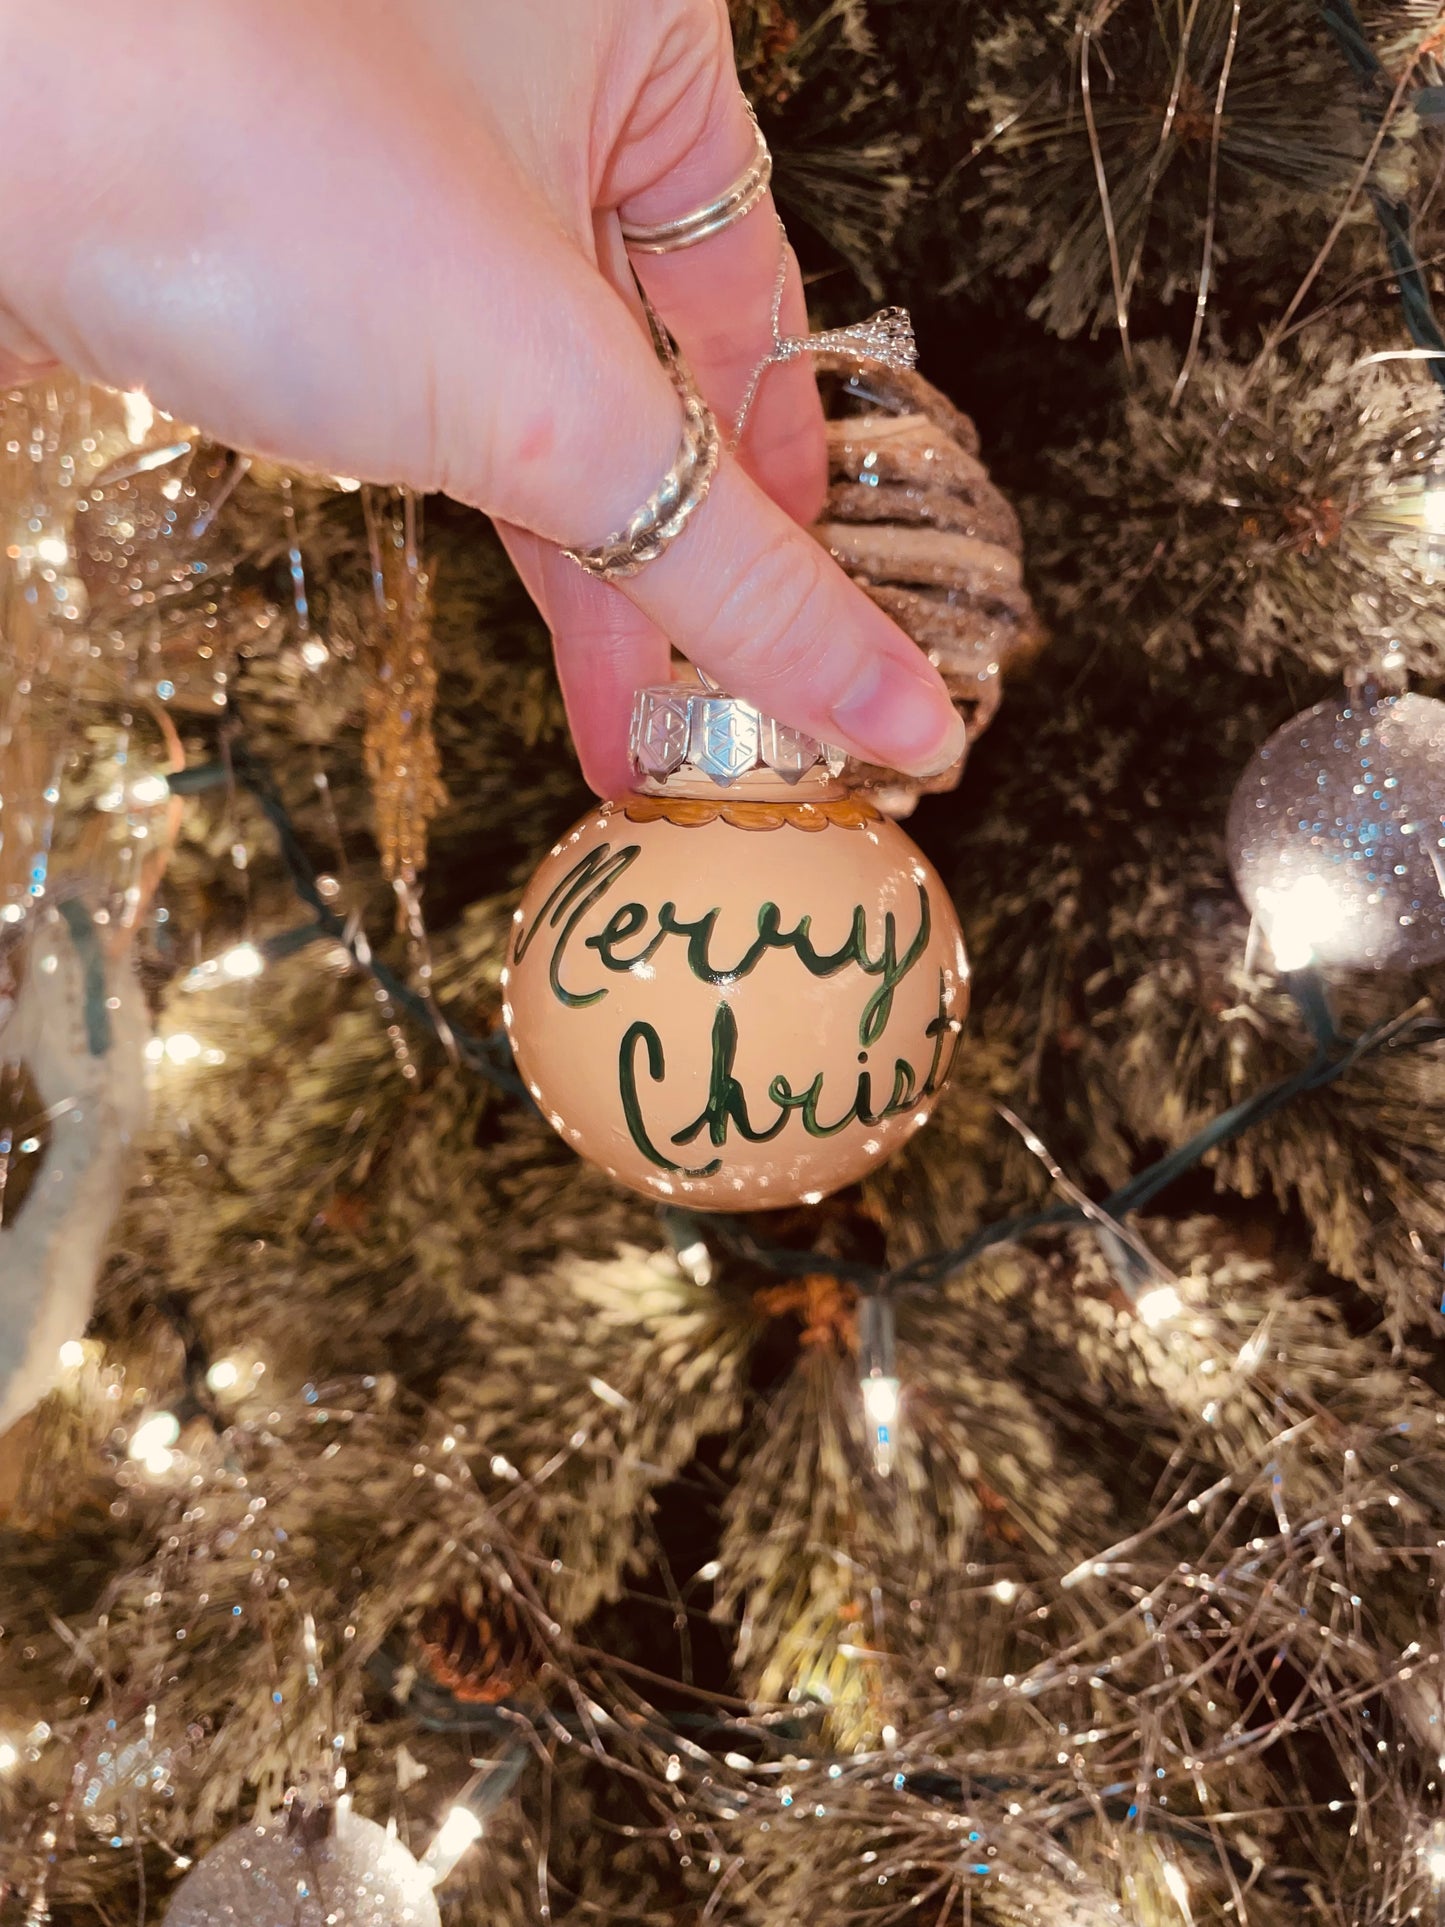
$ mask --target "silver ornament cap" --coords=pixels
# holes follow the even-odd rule
[[[635,694],[631,725],[630,752],[635,773],[642,782],[658,782],[675,775],[692,776],[725,788],[751,772],[765,771],[794,784],[807,772],[820,767],[836,778],[847,761],[846,752],[764,714],[752,705],[705,682],[700,686],[677,683],[645,687]]]
[[[1321,703],[1284,725],[1258,750],[1238,783],[1230,808],[1227,833],[1230,864],[1238,887],[1283,971],[1317,965],[1409,971],[1445,960],[1445,703],[1415,693],[1382,695],[1366,690],[1354,701]]]

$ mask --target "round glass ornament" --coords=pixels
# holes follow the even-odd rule
[[[1408,971],[1445,960],[1445,703],[1417,694],[1381,694],[1367,689],[1343,703],[1323,702],[1285,724],[1257,751],[1236,788],[1228,816],[1227,843],[1234,880],[1283,971],[1317,964]]]
[[[632,731],[639,790],[591,809],[540,863],[515,915],[503,981],[503,1015],[523,1079],[544,1114],[571,1147],[635,1190],[702,1209],[750,1210],[813,1202],[866,1174],[925,1124],[951,1067],[968,999],[968,967],[956,913],[941,879],[902,830],[839,781],[843,755],[716,690],[674,685],[639,692]]]
[[[440,1917],[429,1874],[398,1839],[381,1826],[344,1806],[303,1812],[297,1808],[264,1825],[239,1828],[202,1859],[180,1882],[165,1913],[166,1927],[440,1927]]]

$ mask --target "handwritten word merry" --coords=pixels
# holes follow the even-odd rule
[[[628,902],[614,911],[601,931],[583,939],[583,947],[595,952],[604,971],[627,974],[647,965],[670,937],[685,940],[687,965],[695,978],[715,988],[729,988],[748,976],[771,952],[790,951],[812,977],[829,978],[851,965],[879,981],[860,1015],[858,1037],[864,1049],[877,1043],[889,1021],[897,988],[927,950],[932,928],[931,905],[921,882],[917,887],[919,919],[914,939],[900,952],[896,917],[891,910],[884,915],[881,945],[876,955],[869,951],[866,907],[854,906],[848,937],[835,950],[820,950],[813,941],[810,915],[805,914],[785,931],[779,906],[769,900],[758,908],[755,936],[735,962],[715,963],[712,953],[720,906],[692,918],[679,917],[675,902],[665,901],[654,914],[640,902]],[[588,1007],[607,995],[607,985],[586,990],[569,988],[562,975],[569,947],[585,915],[613,888],[640,854],[640,845],[625,845],[614,853],[604,842],[585,854],[560,880],[516,943],[515,958],[520,964],[543,926],[558,932],[548,965],[548,981],[556,997],[567,1008]]]

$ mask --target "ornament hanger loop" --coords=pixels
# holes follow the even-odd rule
[[[781,314],[790,256],[785,227],[778,219],[779,255],[770,313],[772,345],[753,370],[738,410],[728,445],[730,453],[738,448],[763,378],[770,368],[812,354],[843,354],[901,370],[913,369],[918,355],[910,318],[904,307],[885,307],[866,319],[843,327],[800,336],[783,336]]]

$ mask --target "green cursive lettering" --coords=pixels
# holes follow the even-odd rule
[[[586,993],[572,993],[561,983],[560,968],[564,950],[578,922],[632,864],[640,853],[640,845],[626,845],[613,854],[610,845],[603,843],[590,850],[566,873],[539,909],[529,928],[518,938],[514,953],[517,964],[523,960],[545,919],[553,930],[562,925],[549,962],[549,984],[560,1002],[570,1008],[582,1008],[596,1003],[607,994],[605,986]]]
[[[661,1040],[655,1029],[644,1021],[637,1021],[628,1027],[622,1038],[619,1053],[619,1085],[625,1121],[634,1143],[649,1160],[663,1169],[687,1177],[711,1177],[721,1166],[721,1159],[714,1159],[705,1166],[689,1169],[670,1159],[653,1144],[643,1119],[637,1084],[636,1057],[639,1043],[646,1049],[648,1075],[654,1083],[660,1083],[665,1075],[665,1059]]]

